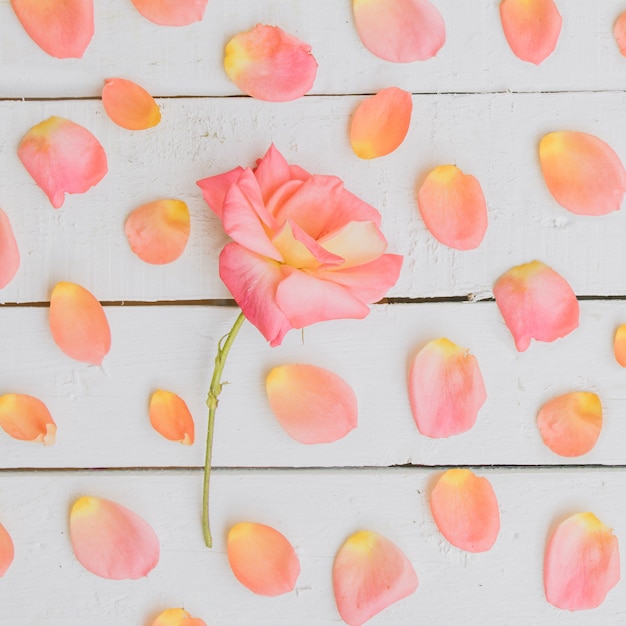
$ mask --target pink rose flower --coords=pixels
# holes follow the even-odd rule
[[[349,318],[363,319],[369,312],[368,304],[380,300],[398,279],[402,263],[401,255],[384,254],[388,243],[380,230],[381,216],[377,210],[346,190],[338,177],[323,175],[312,175],[298,166],[289,165],[273,144],[254,169],[239,167],[227,172],[198,181],[207,204],[222,221],[225,231],[234,240],[223,248],[219,261],[220,276],[248,320],[256,326],[273,347],[279,345],[290,329],[304,327],[319,321]]]

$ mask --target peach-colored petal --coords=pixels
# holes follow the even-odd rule
[[[311,47],[278,27],[259,24],[250,30],[236,35],[225,46],[224,66],[227,75],[240,90],[249,95],[262,100],[277,102],[294,100],[302,96],[312,88],[317,72],[317,63],[311,52]]]
[[[110,78],[105,80],[101,96],[104,109],[111,120],[123,128],[130,130],[142,130],[156,126],[161,121],[161,114],[160,109],[152,96],[143,88],[132,81],[120,78]]]
[[[562,456],[570,457],[579,456],[588,452],[594,447],[601,431],[603,419],[601,401],[595,393],[589,392],[572,392],[552,398],[542,406],[537,417],[537,424],[544,442],[553,452]]]
[[[358,417],[357,400],[353,390],[343,379],[328,370],[308,364],[291,364],[272,368],[266,379],[266,388],[270,405],[279,422],[288,434],[299,442],[309,444],[333,442],[343,437],[357,426]]]
[[[73,550],[78,560],[87,570],[101,577],[118,580],[125,579],[136,579],[147,575],[158,563],[160,552],[159,540],[149,524],[133,512],[118,503],[98,497],[84,496],[75,501],[70,511],[70,537]]]
[[[194,443],[194,421],[185,401],[176,394],[159,388],[151,396],[149,406],[149,416],[151,424],[156,431],[167,439],[189,445]]]
[[[626,188],[626,172],[620,159],[610,146],[595,136],[586,133],[574,131],[557,131],[545,135],[540,142],[539,153],[541,168],[548,189],[558,203],[571,212],[582,215],[603,215],[620,209]]]
[[[338,610],[343,620],[350,626],[359,626],[392,604],[412,594],[418,588],[418,578],[409,560],[395,544],[383,536],[373,531],[363,530],[350,536],[337,552],[333,566],[333,587]]]
[[[490,482],[485,477],[478,477],[468,469],[450,469],[440,476],[431,494],[430,505],[433,517],[440,531],[451,544],[461,549],[471,552],[481,552],[489,550],[496,541],[500,527],[500,517],[497,499]]]
[[[20,254],[10,221],[6,213],[0,208],[0,289],[6,286],[14,277],[20,265]]]
[[[78,58],[82,57],[94,34],[94,11],[93,0],[11,0],[11,4],[16,15],[24,28],[33,41],[49,55],[59,58]]]
[[[350,139],[353,150],[358,157],[365,159],[369,159],[383,156],[392,152],[402,143],[409,129],[412,110],[412,97],[410,93],[396,87],[389,87],[366,99],[359,104],[352,117],[350,128]]]
[[[273,528],[262,524],[250,522],[242,522],[233,526],[228,533],[227,544],[228,559],[234,575],[241,583],[256,594],[268,596],[277,596],[293,590],[300,572],[300,563],[294,549],[288,540],[279,532]]]
[[[544,586],[546,598],[550,603],[559,608],[571,611],[596,608],[603,602],[607,594],[620,580],[620,564],[618,540],[610,528],[603,524],[592,512],[577,513],[561,522],[547,544],[544,562]]]
[[[616,360],[622,367],[626,367],[626,324],[621,324],[617,329],[615,333],[614,340],[614,353]]]
[[[185,249],[190,234],[190,219],[188,207],[183,201],[172,199],[162,199],[145,204],[132,211],[125,222],[125,232],[132,250],[139,258],[148,263],[155,264],[165,264],[170,263],[178,259]]]
[[[537,260],[514,267],[503,274],[495,283],[493,293],[498,307],[507,326],[512,334],[518,351],[524,351],[529,347],[531,339],[548,342],[564,337],[578,327],[579,319],[579,306],[575,294],[567,281],[555,271],[543,263]]]
[[[614,36],[621,54],[626,57],[626,11],[623,11],[618,17],[614,25]]]
[[[65,193],[83,193],[98,183],[108,171],[107,159],[103,148],[96,138],[85,128],[67,119],[53,116],[31,128],[23,138],[18,149],[18,156],[26,169],[38,185],[48,197],[53,207],[58,208],[62,206]]]
[[[418,205],[423,220],[430,232],[443,244],[461,250],[475,249],[483,240],[488,224],[487,205],[480,184],[476,178],[463,172],[455,165],[443,165],[435,168],[429,173],[418,192]]]
[[[475,423],[478,412],[484,403],[487,396],[481,372],[476,358],[465,349],[444,338],[431,341],[414,357],[409,374],[409,397],[414,420],[420,432],[428,437],[441,438],[462,433],[470,429]]]
[[[111,337],[109,325],[104,311],[100,303],[88,290],[77,284],[66,282],[61,282],[56,284],[51,294],[49,322],[53,338],[61,350],[74,359],[100,366],[104,357],[109,352],[111,344]]]
[[[37,442],[41,442],[45,445],[54,444],[56,436],[56,425],[46,405],[37,398],[22,394],[5,394],[0,397],[0,427],[14,439]]]
[[[0,577],[4,576],[14,559],[14,545],[11,537],[8,532],[2,524],[0,524]]]
[[[185,26],[202,20],[208,1],[209,0],[132,0],[133,4],[136,8],[145,18],[158,25],[171,26]]]
[[[435,6],[427,0],[353,0],[353,9],[357,32],[366,48],[375,55],[387,61],[403,63],[428,59],[436,55],[445,42],[446,36],[443,18]]]
[[[561,31],[562,18],[553,0],[502,0],[500,7],[500,15],[504,33],[512,51],[520,59],[538,65],[554,51]]]
[[[173,608],[171,609],[166,609],[159,614],[152,624],[152,626],[206,626],[205,622],[199,618],[194,618],[185,610],[181,608]]]

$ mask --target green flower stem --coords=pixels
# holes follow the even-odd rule
[[[245,319],[242,311],[237,318],[229,333],[220,339],[218,346],[214,369],[206,403],[209,410],[205,457],[203,488],[203,504],[202,517],[203,535],[207,548],[212,548],[212,538],[209,520],[209,488],[215,415],[218,404],[218,399],[222,389],[221,376],[231,347]]]

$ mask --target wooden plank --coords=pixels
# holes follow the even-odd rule
[[[583,463],[592,464],[626,464],[623,442],[626,438],[626,372],[612,358],[612,337],[616,327],[626,321],[625,302],[583,302],[580,329],[553,344],[533,343],[525,353],[518,353],[494,303],[449,303],[375,306],[366,320],[327,322],[289,333],[282,347],[270,348],[252,325],[245,324],[228,360],[217,419],[214,465],[232,467],[384,466],[407,463],[420,465],[488,464],[519,465]],[[14,440],[1,433],[1,467],[133,467],[202,466],[206,415],[205,402],[217,341],[231,327],[236,311],[229,307],[107,307],[114,343],[101,368],[78,363],[61,353],[50,337],[45,308],[0,308],[0,393],[28,393],[45,401],[58,425],[57,443],[47,447]],[[411,358],[426,342],[443,335],[477,355],[489,396],[472,430],[447,439],[429,439],[417,431],[409,406],[406,379]],[[265,376],[273,366],[292,362],[311,363],[336,372],[354,388],[359,404],[359,427],[334,444],[307,446],[292,440],[280,427],[269,408],[264,389]],[[546,400],[574,389],[597,392],[604,407],[604,428],[595,449],[583,457],[564,459],[545,448],[535,424],[537,411]],[[197,443],[190,448],[163,439],[151,429],[147,414],[148,397],[158,387],[172,390],[185,398],[196,421]]]
[[[523,62],[512,54],[502,32],[497,3],[493,0],[476,0],[460,3],[455,0],[434,1],[446,23],[448,40],[435,59],[398,65],[378,59],[361,44],[355,29],[350,1],[320,0],[308,3],[274,2],[267,0],[210,0],[203,21],[184,28],[159,27],[144,19],[128,1],[100,0],[95,4],[96,34],[82,59],[53,59],[38,48],[27,36],[12,11],[9,0],[0,3],[0,97],[37,97],[99,96],[105,77],[122,76],[138,81],[156,95],[236,95],[241,93],[228,79],[223,69],[223,46],[235,33],[249,29],[259,22],[277,25],[310,44],[320,67],[311,94],[371,93],[391,84],[419,93],[501,91],[543,91],[623,89],[624,62],[612,35],[613,23],[624,7],[620,0],[582,3],[571,1],[558,3],[564,25],[555,53],[539,66]]]
[[[602,217],[575,216],[556,204],[545,187],[538,163],[537,146],[542,135],[552,130],[573,128],[593,133],[606,140],[626,159],[626,126],[614,123],[626,108],[624,92],[572,94],[505,94],[414,96],[413,124],[405,143],[393,155],[371,162],[354,157],[345,135],[350,116],[360,97],[309,98],[280,106],[247,99],[178,99],[161,101],[164,119],[160,127],[137,134],[115,127],[104,114],[99,101],[0,102],[0,205],[11,218],[22,253],[22,266],[14,281],[0,292],[3,302],[47,301],[52,286],[59,280],[70,280],[87,286],[103,301],[225,298],[230,296],[217,275],[217,256],[226,239],[218,220],[207,209],[195,181],[241,164],[250,166],[274,141],[289,160],[313,172],[339,175],[348,188],[381,210],[389,250],[407,257],[399,282],[388,294],[396,297],[489,296],[494,280],[511,266],[538,258],[562,272],[579,295],[626,295],[626,285],[618,270],[626,262],[621,211]],[[18,143],[29,127],[53,114],[69,117],[91,129],[102,142],[109,156],[109,173],[99,185],[83,195],[68,196],[64,206],[55,212],[15,156]],[[490,225],[484,242],[474,251],[456,251],[439,244],[426,230],[416,206],[415,189],[433,166],[451,162],[477,177],[488,201]],[[131,253],[123,232],[124,219],[134,207],[160,197],[177,197],[189,203],[193,229],[187,250],[179,260],[168,266],[148,266]]]

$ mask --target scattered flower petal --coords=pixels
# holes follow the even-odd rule
[[[304,364],[291,364],[273,368],[266,378],[266,388],[270,405],[280,424],[291,437],[304,444],[329,443],[344,437],[357,426],[358,417],[357,400],[353,390],[344,380],[332,372],[316,366]]]
[[[622,367],[626,367],[626,324],[622,324],[617,328],[614,338],[614,354],[617,361]]]
[[[14,559],[14,545],[11,537],[3,525],[0,524],[0,577],[4,576]]]
[[[548,342],[564,337],[578,327],[579,319],[579,305],[573,290],[564,278],[542,262],[534,261],[514,267],[501,276],[494,285],[493,292],[498,307],[507,326],[512,334],[518,351],[524,351],[529,347],[531,339]]]
[[[70,537],[73,550],[79,562],[89,571],[104,578],[117,580],[126,579],[136,579],[147,575],[158,563],[160,552],[159,541],[151,526],[132,511],[112,501],[92,496],[83,496],[74,502],[70,514]]]
[[[266,525],[250,522],[242,522],[233,526],[228,533],[227,544],[228,559],[233,573],[240,583],[256,594],[267,596],[277,596],[293,590],[300,572],[299,560],[291,544],[280,532]]]
[[[461,250],[475,249],[482,241],[487,229],[488,219],[486,202],[480,184],[476,178],[463,172],[455,165],[443,165],[435,168],[429,173],[418,192],[418,206],[424,223],[437,240],[450,247]]]
[[[151,626],[206,626],[206,623],[201,619],[192,617],[188,612],[181,608],[174,608],[170,609],[167,609],[159,614]]]
[[[13,438],[26,441],[41,442],[45,445],[51,445],[55,443],[56,433],[56,425],[49,411],[43,402],[32,396],[21,394],[5,394],[0,397],[0,427]]]
[[[309,91],[313,85],[317,71],[317,63],[311,52],[311,47],[278,27],[258,24],[251,30],[237,34],[228,42],[225,48],[224,65],[226,73],[232,82],[245,93],[261,100],[276,102],[290,101],[299,98]]]
[[[194,441],[194,421],[185,401],[174,393],[159,388],[151,395],[149,406],[149,415],[151,424],[156,431],[168,440],[177,441],[185,445],[191,445]]]
[[[434,5],[427,0],[353,0],[353,9],[357,32],[366,48],[375,55],[387,61],[402,63],[428,59],[436,55],[444,44],[446,37],[444,20]]]
[[[11,0],[11,4],[16,15],[24,28],[33,41],[49,55],[59,58],[81,58],[89,44],[94,34],[94,11],[93,0],[63,0],[59,1],[25,0]]]
[[[468,469],[449,469],[439,478],[431,494],[430,505],[434,520],[442,534],[452,545],[469,552],[481,552],[489,550],[496,541],[500,527],[500,517],[497,499],[490,482],[486,478],[478,477]]]
[[[67,119],[53,116],[31,128],[23,138],[18,149],[18,157],[31,176],[48,197],[53,207],[58,208],[62,206],[65,193],[83,193],[98,183],[108,171],[107,159],[103,148],[96,138],[85,128]]]
[[[623,11],[618,17],[614,25],[614,35],[621,54],[626,57],[626,11]]]
[[[596,216],[619,210],[626,190],[626,173],[620,159],[610,146],[595,136],[586,133],[574,131],[559,131],[546,134],[540,142],[539,153],[542,172],[548,189],[558,203],[575,214]]]
[[[403,141],[409,129],[412,110],[412,97],[410,93],[395,87],[389,87],[366,99],[359,104],[352,117],[350,129],[350,139],[353,150],[358,157],[365,159],[370,159],[386,155],[398,148]]]
[[[156,24],[166,26],[185,26],[202,20],[204,15],[208,0],[132,0],[133,4],[140,13],[147,19]]]
[[[612,530],[602,523],[592,512],[577,513],[560,523],[547,545],[544,562],[544,586],[546,598],[550,603],[559,608],[571,611],[596,608],[603,602],[607,594],[620,580],[620,565],[618,541]]]
[[[505,36],[513,53],[520,59],[537,65],[544,61],[555,49],[560,34],[562,23],[562,18],[553,0],[502,0],[500,7],[501,20]]]
[[[601,402],[598,396],[591,392],[571,392],[551,399],[542,406],[538,414],[537,421],[540,432],[544,442],[553,452],[562,456],[571,457],[583,455],[591,450],[596,443],[601,431],[603,419]]]
[[[409,397],[414,420],[420,432],[428,437],[441,438],[462,433],[470,429],[474,425],[479,410],[485,402],[487,396],[481,372],[476,358],[463,348],[443,337],[429,342],[414,358],[409,373]]]
[[[125,224],[125,232],[132,250],[139,258],[148,263],[155,264],[165,264],[173,262],[180,257],[184,250],[188,241],[190,230],[190,219],[188,207],[183,201],[172,199],[161,199],[141,206],[134,210],[128,217]]]
[[[104,357],[109,352],[111,344],[110,328],[104,311],[100,303],[88,290],[77,284],[66,282],[61,282],[56,284],[51,294],[49,322],[54,341],[65,354],[79,361],[100,365]]]
[[[106,79],[101,95],[104,108],[111,120],[121,127],[130,130],[142,130],[156,126],[161,121],[161,114],[160,109],[152,96],[143,88],[132,81],[120,78]]]
[[[20,265],[20,254],[10,221],[6,213],[0,208],[0,289],[5,287],[14,277]]]
[[[384,536],[372,531],[362,530],[350,536],[337,552],[333,566],[333,587],[338,610],[343,620],[350,626],[359,626],[392,604],[412,594],[418,588],[418,579],[410,562],[398,547]]]

